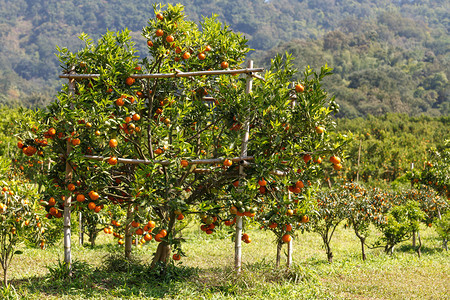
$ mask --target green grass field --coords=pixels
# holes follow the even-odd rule
[[[276,247],[272,233],[255,230],[247,230],[253,240],[251,244],[243,244],[243,270],[240,276],[236,276],[233,269],[234,259],[234,243],[222,232],[212,236],[207,236],[199,230],[197,226],[191,226],[185,235],[188,241],[184,246],[187,257],[182,258],[182,263],[168,269],[164,276],[156,271],[149,271],[148,264],[157,244],[153,241],[143,249],[134,248],[135,262],[125,263],[121,258],[118,245],[111,235],[100,235],[97,247],[78,246],[73,235],[74,278],[70,281],[63,278],[58,265],[63,256],[63,243],[43,250],[37,249],[24,249],[24,254],[15,257],[9,272],[12,287],[0,290],[0,299],[150,299],[154,298],[171,299],[450,299],[450,254],[441,249],[441,244],[433,228],[423,228],[421,233],[423,242],[422,257],[418,258],[409,241],[397,246],[393,256],[388,256],[380,249],[368,250],[368,261],[361,261],[359,244],[352,231],[340,227],[333,239],[334,263],[328,264],[319,235],[311,233],[300,235],[294,242],[293,265],[288,271],[283,265],[280,269],[275,268]]]

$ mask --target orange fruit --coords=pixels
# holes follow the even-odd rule
[[[118,98],[115,103],[117,104],[115,105],[122,106],[125,104],[123,98]]]
[[[186,59],[185,60],[190,58],[190,53],[189,52],[185,52],[182,57],[184,58],[182,59]]]
[[[163,36],[164,33],[163,30],[159,29],[157,29],[155,33],[156,36],[159,37]]]
[[[231,160],[227,159],[226,158],[223,164],[228,167],[232,165],[233,163]]]
[[[303,215],[301,219],[301,223],[308,223],[309,221],[309,217],[307,215]]]
[[[329,161],[334,164],[338,164],[342,161],[341,160],[340,158],[335,156],[331,156],[329,160]]]
[[[317,126],[316,128],[315,126],[315,130],[317,134],[319,134],[323,133],[325,129],[323,129],[325,128],[321,126]]]
[[[342,169],[343,167],[339,162],[338,164],[334,164],[333,166],[334,170],[338,171]]]
[[[56,202],[55,198],[51,197],[48,202],[48,205],[53,206],[57,203]]]
[[[184,219],[184,215],[183,214],[179,214],[177,217],[177,220],[183,220]]]
[[[223,61],[220,66],[221,66],[222,69],[225,69],[229,67],[229,66],[228,62],[224,61]]]
[[[181,258],[180,254],[177,254],[177,253],[173,255],[173,260],[177,261],[181,259]]]
[[[112,156],[112,158],[111,156],[108,160],[108,163],[111,165],[115,165],[119,162],[118,161],[117,157]]]
[[[99,198],[99,194],[97,192],[93,191],[92,190],[89,194],[90,199],[94,201],[98,199]]]
[[[295,185],[296,187],[301,189],[302,187],[303,189],[304,185],[302,181],[300,180],[298,181],[297,181]]]
[[[181,160],[181,166],[183,167],[187,167],[189,164],[187,160]]]
[[[162,238],[163,237],[167,236],[167,231],[164,229],[163,229],[158,233],[161,234]]]
[[[94,209],[95,212],[98,213],[100,212],[102,208],[100,207],[102,206],[96,206]]]
[[[262,179],[258,181],[258,184],[262,187],[266,186],[267,185],[267,181],[263,179]]]
[[[157,13],[156,16],[157,19],[162,20],[164,19],[164,17],[161,13]]]
[[[205,48],[205,51],[211,51],[212,47],[211,49],[211,46],[207,45]]]
[[[151,47],[153,46],[153,42],[150,40],[148,40],[147,43],[148,46]]]
[[[134,232],[138,235],[143,235],[144,232],[142,228],[139,228]]]
[[[132,120],[137,121],[139,121],[141,117],[140,116],[140,115],[136,113],[136,115],[135,113],[132,117]]]
[[[130,86],[133,84],[134,84],[135,80],[135,79],[131,77],[127,77],[126,80],[126,84]]]
[[[56,132],[55,128],[51,128],[47,131],[48,135],[53,136],[57,133]]]
[[[156,223],[153,221],[149,221],[147,225],[148,225],[148,227],[153,229],[154,227],[155,229]]]
[[[282,240],[285,244],[286,243],[290,242],[292,238],[291,237],[289,234],[286,234],[282,236]]]
[[[76,200],[79,202],[83,202],[85,200],[85,196],[83,194],[79,194],[76,196]]]
[[[166,38],[166,40],[168,43],[172,43],[174,41],[174,37],[172,35],[168,35]]]
[[[114,148],[118,146],[118,141],[115,139],[110,139],[109,144],[110,147],[113,148]]]
[[[303,154],[303,159],[305,162],[306,164],[310,159],[311,161],[311,155],[307,154],[305,154],[304,156]]]
[[[206,59],[206,55],[204,53],[200,53],[199,55],[198,53],[198,58],[199,60],[203,60]]]
[[[75,146],[80,145],[81,141],[79,138],[75,138],[71,140],[73,141],[71,142],[73,146]]]
[[[158,242],[159,242],[163,241],[161,239],[164,237],[160,234],[156,234],[155,236],[155,240]]]
[[[75,186],[74,184],[70,183],[68,186],[68,190],[70,191],[74,191],[76,187]]]
[[[96,204],[94,202],[90,202],[88,205],[88,207],[90,210],[94,210],[96,208]]]
[[[152,236],[151,235],[147,233],[147,234],[144,235],[144,240],[147,241],[147,242],[152,240]]]
[[[304,86],[301,84],[297,84],[295,87],[296,92],[300,93],[304,91]]]

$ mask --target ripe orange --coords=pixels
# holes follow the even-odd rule
[[[338,164],[342,161],[341,160],[340,158],[335,156],[331,156],[329,160],[329,161],[334,164]]]
[[[162,237],[166,237],[167,235],[167,231],[164,229],[163,229],[158,233],[161,234]]]
[[[99,194],[97,192],[93,191],[92,190],[89,194],[90,199],[94,201],[98,199],[99,198]]]
[[[135,228],[138,228],[140,225],[140,223],[136,221],[133,220],[131,223],[131,226]]]
[[[126,84],[130,86],[133,84],[134,84],[135,80],[135,79],[131,77],[127,77],[126,80]]]
[[[222,69],[225,69],[229,67],[229,66],[228,62],[224,61],[223,61],[220,66],[221,66]]]
[[[266,186],[267,185],[267,181],[263,179],[262,179],[258,181],[258,184],[262,187]]]
[[[172,43],[174,41],[174,37],[172,35],[168,35],[166,38],[166,40],[168,43]]]
[[[71,142],[73,146],[75,146],[80,145],[81,141],[79,138],[75,138],[71,140],[73,141]]]
[[[75,186],[74,184],[70,183],[68,186],[68,190],[70,191],[74,191],[76,187]]]
[[[144,232],[142,228],[139,228],[134,232],[138,235],[143,235]]]
[[[111,165],[115,165],[119,162],[118,161],[117,157],[112,156],[112,158],[111,156],[108,160],[108,163]]]
[[[334,164],[333,166],[334,170],[338,171],[342,169],[343,167],[339,162],[338,164]]]
[[[307,154],[305,154],[304,156],[303,154],[303,159],[305,162],[306,164],[310,159],[311,161],[311,155]]]
[[[201,60],[202,60],[206,59],[206,55],[203,53],[199,53],[198,55],[198,59]]]
[[[21,149],[22,149],[24,145],[22,141],[19,141],[17,144],[18,148]]]
[[[177,261],[181,259],[181,258],[180,254],[177,254],[177,253],[173,255],[173,260]]]
[[[53,136],[56,134],[56,130],[54,128],[50,128],[47,132],[48,132],[48,135]]]
[[[160,234],[156,234],[155,237],[155,239],[157,242],[161,242],[162,240],[160,239],[164,237]]]
[[[273,229],[277,227],[278,225],[278,224],[274,222],[269,224],[269,228]]]
[[[101,211],[102,207],[100,206],[96,206],[94,209],[95,212],[98,213]]]
[[[177,217],[177,220],[183,220],[184,219],[184,215],[183,214],[179,214]]]
[[[234,163],[230,160],[229,159],[225,159],[224,164],[223,162],[224,166],[229,167]]]
[[[297,84],[295,87],[296,92],[300,93],[304,91],[304,86],[300,84]]]
[[[85,201],[85,196],[83,194],[79,194],[76,196],[76,200],[79,202],[81,202]]]
[[[211,46],[207,45],[205,48],[205,51],[211,51],[212,47],[211,49]]]
[[[97,136],[100,136],[101,134],[99,130],[96,130],[94,134]]]
[[[187,160],[181,160],[181,166],[183,167],[187,167],[189,165]]]
[[[51,197],[48,202],[49,207],[50,206],[54,206],[56,203],[56,202],[55,198]]]
[[[147,225],[148,225],[148,227],[153,229],[156,225],[157,224],[153,221],[149,221]]]
[[[182,59],[186,59],[185,60],[190,58],[190,53],[189,52],[185,52],[182,57],[184,58]]]
[[[96,204],[94,202],[90,202],[88,205],[88,207],[90,210],[94,210],[96,208]]]
[[[318,127],[315,127],[315,130],[317,134],[322,134],[324,131],[325,130],[324,127],[320,126],[316,126]]]
[[[147,241],[147,242],[152,240],[152,236],[151,235],[147,233],[147,234],[144,235],[144,240]]]
[[[157,13],[156,16],[157,19],[162,20],[164,19],[164,17],[161,13]]]
[[[237,214],[238,211],[236,207],[234,206],[233,205],[230,209],[230,213],[233,214]]]
[[[304,185],[302,181],[300,180],[298,181],[297,181],[295,185],[296,187],[301,189],[302,187],[303,189]]]
[[[159,29],[157,29],[155,33],[156,36],[159,37],[163,36],[164,33],[163,30]]]
[[[134,121],[139,121],[141,117],[140,116],[140,115],[136,113],[136,114],[133,115],[132,118]]]
[[[290,242],[292,238],[291,237],[289,234],[286,234],[282,236],[282,240],[285,244],[286,243]]]
[[[125,103],[123,99],[124,98],[118,98],[115,103],[117,104],[115,105],[122,106],[125,104]]]
[[[301,223],[308,223],[309,221],[309,217],[307,215],[303,215],[301,219]]]
[[[110,139],[109,144],[110,147],[113,148],[114,148],[118,146],[118,141],[115,139]]]
[[[292,225],[291,224],[287,224],[285,227],[286,231],[288,232],[292,231]]]
[[[150,39],[149,41],[148,39],[147,44],[149,47],[153,47],[153,43]]]

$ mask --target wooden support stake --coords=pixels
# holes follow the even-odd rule
[[[68,270],[71,276],[71,261],[72,263],[71,256],[71,207],[72,197],[70,194],[64,201],[64,213],[63,217],[64,223],[64,261]],[[71,143],[67,140],[66,160],[65,171],[65,176],[66,182],[71,182],[73,175],[73,171],[67,159],[72,151],[72,147]],[[70,79],[68,84],[69,96],[70,98],[74,97],[75,91],[75,83],[74,79]],[[72,110],[73,108],[73,104],[71,104]]]
[[[287,260],[287,268],[290,268],[292,264],[292,260],[293,246],[293,239],[291,236],[291,239],[288,244],[287,247],[288,247]]]
[[[235,247],[235,269],[237,274],[240,274],[241,270],[242,262],[242,243],[241,238],[242,234],[243,220],[242,216],[237,216],[236,219]],[[248,143],[249,135],[249,120],[247,119],[244,123],[244,134],[242,138],[241,159],[247,156]],[[251,76],[247,76],[246,94],[251,94],[252,88],[253,80]],[[244,170],[244,166],[240,164],[239,169],[239,173],[240,177],[245,176]],[[248,69],[253,69],[253,62],[251,59],[248,63]]]
[[[79,244],[81,247],[84,243],[84,239],[83,226],[83,220],[82,213],[80,210],[79,215]]]
[[[167,78],[184,77],[188,77],[210,75],[238,74],[246,73],[250,73],[263,72],[265,68],[245,68],[247,69],[225,70],[216,70],[206,71],[186,72],[165,73],[145,74],[134,74],[129,76],[135,79],[150,78]],[[59,75],[60,78],[77,79],[85,79],[96,78],[100,77],[100,74],[75,74],[71,72],[70,74],[65,74]]]

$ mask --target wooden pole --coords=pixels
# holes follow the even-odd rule
[[[144,74],[135,74],[129,76],[135,79],[154,78],[164,78],[187,77],[210,75],[236,74],[251,73],[263,72],[264,68],[245,68],[247,69],[225,70],[198,71],[194,72],[182,72],[166,73]],[[100,77],[100,74],[76,74],[71,72],[70,74],[65,74],[59,75],[60,78],[77,79],[85,79],[96,78]]]
[[[293,239],[291,236],[291,239],[288,244],[287,247],[288,247],[287,260],[287,268],[290,268],[292,264],[292,260],[293,246]]]
[[[64,261],[69,271],[70,276],[71,274],[71,207],[72,197],[70,194],[64,201],[64,213],[63,217],[64,223]],[[72,150],[71,142],[67,141],[66,155],[65,176],[66,182],[71,182],[73,175],[73,171],[68,161],[68,158]],[[75,83],[74,79],[70,79],[68,87],[69,93],[70,98],[74,97],[75,91]],[[72,109],[74,104],[71,104]],[[74,72],[73,70],[70,72]]]
[[[82,213],[80,210],[79,215],[79,245],[82,246],[84,242],[83,224],[83,220]]]
[[[361,148],[362,146],[362,142],[360,139],[359,148],[358,154],[357,169],[357,176],[356,181],[359,182],[359,178],[360,166]]]
[[[241,270],[242,262],[242,243],[241,238],[242,234],[243,220],[242,216],[237,216],[236,219],[235,247],[235,269],[237,274],[240,274]],[[241,159],[247,156],[248,143],[249,135],[249,120],[247,119],[244,123],[244,134],[242,138]],[[246,94],[251,94],[252,88],[253,80],[251,76],[247,76]],[[240,164],[239,169],[239,173],[240,177],[245,176],[244,171],[244,166]],[[248,69],[253,69],[253,62],[251,59],[248,63]]]

